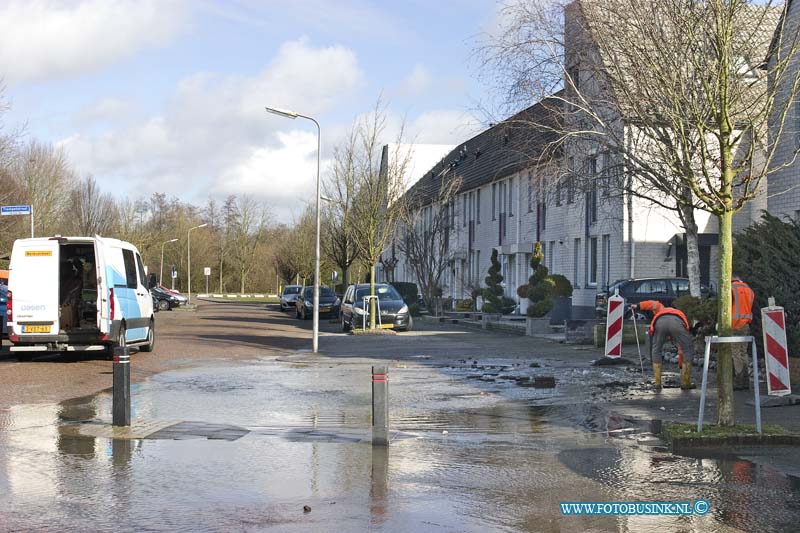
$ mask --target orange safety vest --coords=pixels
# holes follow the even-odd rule
[[[662,315],[675,315],[682,319],[688,332],[690,328],[687,318],[684,313],[677,309],[669,307],[665,307],[662,303],[656,300],[648,300],[640,303],[639,308],[645,311],[651,311],[655,313],[655,315],[651,323],[649,330],[649,334],[653,336],[656,322]]]
[[[754,292],[746,283],[739,279],[734,279],[732,283],[732,307],[731,316],[732,320],[731,325],[732,330],[738,330],[746,326],[751,322],[753,317],[752,310],[754,299]]]

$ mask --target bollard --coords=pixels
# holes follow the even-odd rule
[[[113,363],[112,426],[130,426],[131,414],[130,381],[130,352],[128,347],[114,347]]]
[[[372,445],[386,446],[389,442],[388,425],[388,368],[385,366],[372,366]]]

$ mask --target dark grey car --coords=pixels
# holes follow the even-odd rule
[[[339,316],[340,304],[340,300],[330,288],[321,285],[320,292],[319,312],[320,316],[327,315],[334,317]],[[312,317],[313,313],[313,285],[302,289],[297,295],[295,305],[296,317],[304,320]]]
[[[394,287],[388,284],[375,284],[375,289],[380,309],[380,319],[379,324],[386,326],[390,325],[394,329],[401,331],[410,331],[414,325],[408,307]],[[343,331],[348,331],[355,327],[362,327],[365,323],[369,328],[369,303],[365,312],[365,299],[370,293],[370,284],[359,284],[349,286],[342,301],[340,318]]]

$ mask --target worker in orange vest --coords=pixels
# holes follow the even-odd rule
[[[750,336],[750,331],[749,325],[753,317],[752,310],[754,299],[754,291],[735,273],[732,277],[732,296],[731,327],[733,336]],[[732,344],[731,352],[734,369],[733,387],[735,391],[749,389],[750,378],[748,368],[749,368],[748,355],[750,345],[746,343]]]
[[[637,308],[642,311],[650,311],[654,314],[649,331],[651,337],[653,350],[653,362],[654,378],[656,389],[662,389],[662,359],[663,345],[669,337],[679,347],[679,353],[683,355],[681,363],[681,389],[694,389],[691,379],[693,354],[693,343],[688,321],[684,313],[677,309],[665,306],[660,302],[653,299],[631,305],[632,312],[636,312]]]

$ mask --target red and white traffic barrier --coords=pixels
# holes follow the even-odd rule
[[[608,299],[606,337],[604,356],[608,358],[617,358],[621,357],[624,308],[624,298],[616,294]]]
[[[765,359],[766,361],[768,396],[782,396],[791,394],[790,375],[789,370],[787,341],[786,336],[784,308],[774,305],[774,298],[769,298],[769,306],[761,309]]]

